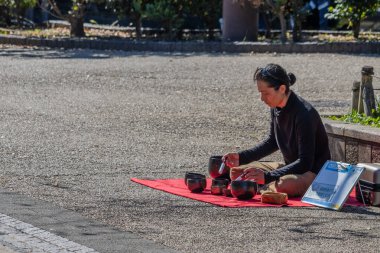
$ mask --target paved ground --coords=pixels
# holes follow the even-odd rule
[[[139,253],[144,252],[159,253],[170,252],[175,253],[175,251],[159,244],[142,238],[135,234],[117,229],[84,217],[75,212],[62,208],[48,202],[34,199],[27,196],[3,190],[0,190],[0,211],[9,215],[0,214],[0,253],[14,252],[23,253],[90,253],[101,252],[124,253]]]
[[[73,242],[24,222],[18,220],[6,215],[0,214],[0,222],[1,220],[0,231],[1,235],[0,237],[1,243],[0,248],[0,252],[68,252],[95,252],[97,251]]]
[[[365,65],[374,66],[376,72],[380,72],[380,62],[377,56],[365,56],[317,54],[306,55],[296,54],[287,55],[275,54],[239,55],[207,54],[160,54],[75,50],[38,50],[18,48],[3,48],[0,52],[0,117],[0,167],[0,187],[74,211],[83,216],[183,252],[255,252],[291,251],[300,252],[376,252],[380,245],[378,238],[380,227],[380,208],[344,208],[340,213],[316,208],[259,208],[225,209],[156,191],[133,183],[129,179],[133,177],[167,178],[182,177],[187,170],[206,173],[208,156],[235,150],[236,145],[246,149],[265,136],[268,125],[268,110],[260,101],[252,80],[253,70],[270,62],[280,63],[299,78],[293,89],[312,103],[323,114],[346,113],[350,107],[352,82],[360,79],[360,70]],[[274,154],[270,159],[280,159],[279,154]],[[38,227],[33,221],[22,220]],[[90,248],[98,249],[87,244],[82,244]]]

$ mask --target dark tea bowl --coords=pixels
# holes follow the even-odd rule
[[[212,186],[224,186],[226,189],[228,186],[230,181],[228,179],[222,178],[215,178],[213,179],[212,180]]]
[[[223,195],[227,197],[233,197],[232,192],[231,194],[231,189],[225,188],[227,189],[223,189]]]
[[[206,179],[206,176],[204,174],[193,172],[186,172],[184,181],[185,181],[186,186],[187,184],[187,179],[192,178],[202,178]]]
[[[230,190],[231,188],[231,194],[235,197],[240,200],[246,200],[251,199],[256,195],[257,191],[257,183],[252,181],[242,181],[238,180],[240,181],[231,181]]]
[[[216,179],[212,179],[211,192],[211,194],[216,195],[223,195],[223,191],[228,188],[229,182],[229,180],[224,178],[214,178]]]
[[[187,186],[190,191],[194,193],[199,193],[203,191],[206,187],[207,181],[206,183],[206,178],[188,178],[187,181]]]
[[[219,170],[222,163],[222,156],[218,155],[214,155],[216,156],[211,156],[209,159],[208,171],[211,178],[225,178],[229,179],[229,173],[230,169],[226,164],[222,174],[219,174]]]

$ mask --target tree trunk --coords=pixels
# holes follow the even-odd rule
[[[175,39],[180,40],[184,39],[183,38],[183,28],[181,27],[177,29],[176,30],[176,34]]]
[[[286,30],[287,32],[286,23],[285,14],[282,6],[281,8],[281,12],[280,10],[279,16],[281,28],[281,38],[280,38],[282,43],[285,43],[287,41]]]
[[[263,17],[265,26],[265,37],[266,39],[270,39],[271,37],[271,25],[269,15],[266,11],[261,12],[263,13]]]
[[[136,24],[135,23],[136,27],[136,35],[137,39],[141,39],[142,35],[142,19],[141,14],[136,14],[135,20]]]
[[[12,11],[9,9],[4,8],[0,8],[0,15],[4,20],[5,24],[11,26],[12,21],[11,23],[12,17],[11,19],[12,14],[10,12]]]
[[[214,32],[214,27],[215,29],[214,23],[215,17],[213,12],[208,18],[207,16],[207,19],[206,23],[208,31],[208,40],[213,40],[215,39]]]
[[[162,25],[164,28],[166,35],[165,37],[170,40],[173,40],[174,39],[173,30],[172,21],[170,20],[164,20]]]
[[[215,39],[214,32],[214,28],[215,28],[214,24],[213,20],[214,22],[214,17],[212,16],[210,17],[205,17],[204,21],[205,21],[207,29],[208,36],[208,40],[213,40]]]
[[[21,12],[20,1],[15,1],[15,13],[18,26],[22,27],[23,25],[20,18],[21,16]]]
[[[214,33],[214,29],[210,26],[208,29],[208,40],[214,40],[215,38]]]
[[[294,42],[300,42],[302,38],[301,33],[301,24],[300,17],[296,16],[294,17],[295,21],[294,19],[294,25],[292,33],[293,41]]]
[[[356,21],[358,22],[354,22],[352,28],[354,38],[357,39],[359,38],[360,28],[360,21]]]
[[[70,28],[70,36],[73,37],[84,37],[85,35],[84,28],[84,24],[83,17],[71,17],[69,18]]]
[[[42,11],[42,15],[41,16],[42,20],[41,21],[46,24],[47,24],[47,22],[49,18],[49,12],[47,11],[49,7],[49,4],[47,0],[42,0],[40,5],[43,7],[41,11]]]
[[[248,3],[243,7],[239,4],[236,3],[231,0],[223,0],[223,39],[229,41],[257,41],[258,33],[258,8],[252,8]]]

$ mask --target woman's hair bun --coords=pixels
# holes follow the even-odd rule
[[[291,72],[287,74],[289,79],[289,86],[292,86],[296,81],[296,76],[292,73]]]

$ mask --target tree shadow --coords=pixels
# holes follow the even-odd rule
[[[134,51],[112,50],[88,49],[74,48],[70,49],[24,46],[8,45],[2,48],[0,44],[0,57],[4,56],[7,57],[32,58],[55,59],[98,59],[119,58],[135,56],[133,57],[143,57],[155,56],[166,57],[177,57],[184,58],[194,56],[225,57],[240,55],[241,53],[206,52],[186,52],[174,51],[170,52],[158,51]]]
[[[0,52],[0,56],[10,57],[27,58],[33,58],[56,59],[79,59],[83,58],[88,59],[106,59],[112,57],[110,53],[99,50],[89,50],[83,49],[71,50],[40,48],[34,48],[24,47],[22,48],[14,48],[4,49]]]

